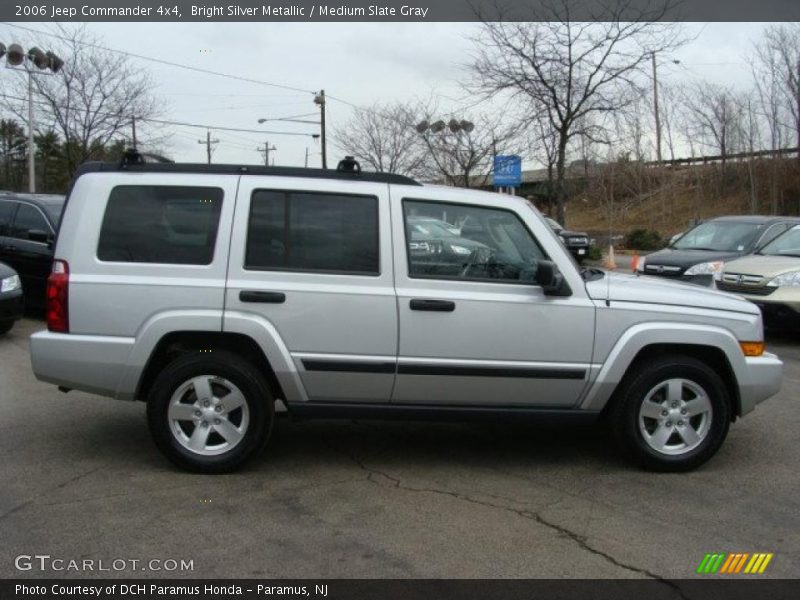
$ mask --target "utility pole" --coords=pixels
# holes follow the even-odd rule
[[[653,80],[654,111],[656,135],[656,153],[658,163],[662,162],[661,143],[661,125],[658,98],[658,87],[657,72],[656,53],[652,52],[651,56],[652,60]]]
[[[315,96],[314,103],[320,105],[321,117],[320,121],[321,133],[321,144],[322,166],[323,169],[327,169],[326,137],[326,111],[325,107],[326,101],[324,88]]]
[[[264,154],[265,162],[265,166],[270,166],[269,157],[270,151],[275,151],[278,149],[274,146],[270,147],[270,142],[266,140],[263,149],[260,145],[257,149],[259,152]]]
[[[219,139],[211,139],[210,134],[210,129],[207,133],[206,140],[198,140],[198,144],[205,144],[207,153],[207,164],[210,165],[211,163],[212,149],[212,145],[215,145],[219,143]]]
[[[29,66],[26,65],[28,80],[28,149],[29,193],[34,194],[36,190],[35,177],[35,154],[34,137],[33,133],[34,129],[33,102],[33,77]]]
[[[135,114],[132,118],[132,135],[133,151],[137,150],[137,144],[136,123],[136,119]]]

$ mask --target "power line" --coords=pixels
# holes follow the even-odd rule
[[[166,120],[136,116],[137,121],[150,123],[207,129],[218,131],[226,131],[259,134],[282,135],[305,137],[312,137],[317,134],[293,132],[249,129],[245,128],[236,128],[198,123],[192,123]],[[5,94],[1,94],[1,98],[27,102],[28,99]],[[112,113],[97,111],[92,114],[107,116],[122,117],[121,113]],[[35,104],[51,107],[54,106],[50,102],[33,100]],[[58,105],[54,105],[58,108],[66,111],[70,108]]]
[[[201,68],[156,58],[116,49],[111,48],[98,44],[77,40],[72,40],[66,37],[53,33],[35,29],[8,22],[3,22],[4,25],[40,35],[45,35],[71,43],[78,43],[78,44],[120,54],[139,59],[169,66],[217,76],[240,81],[282,89],[310,94],[316,94],[316,92],[282,84],[253,79]]]

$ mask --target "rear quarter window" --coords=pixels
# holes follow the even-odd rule
[[[97,252],[98,259],[107,262],[158,263],[165,264],[208,265],[213,259],[223,196],[223,192],[220,188],[175,186],[117,186],[111,191],[101,228]]]

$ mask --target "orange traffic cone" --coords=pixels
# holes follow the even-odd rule
[[[608,253],[607,253],[605,262],[603,266],[608,270],[612,270],[616,269],[616,265],[614,253],[613,245],[609,245]]]
[[[634,253],[631,262],[631,271],[635,273],[638,269],[639,263],[639,258],[638,253]]]

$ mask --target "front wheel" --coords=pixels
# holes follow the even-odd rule
[[[721,446],[728,432],[731,412],[728,390],[719,375],[705,363],[691,357],[675,355],[660,357],[638,366],[636,375],[623,383],[611,411],[611,421],[615,436],[622,449],[642,466],[651,470],[669,472],[687,471],[696,468],[711,458]]]
[[[194,354],[182,356],[168,365],[157,378],[149,395],[147,414],[151,434],[158,448],[176,465],[191,471],[213,473],[229,472],[237,468],[263,448],[270,435],[274,419],[274,398],[265,379],[249,362],[234,354],[223,351],[214,351],[210,355]]]

